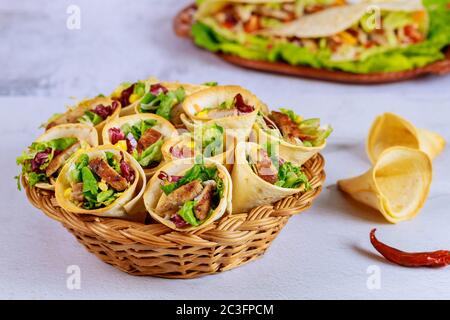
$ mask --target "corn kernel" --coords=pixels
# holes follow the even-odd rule
[[[344,31],[340,33],[339,34],[343,42],[351,45],[355,45],[357,43],[357,39],[354,37],[349,33],[345,31]]]
[[[196,115],[197,117],[206,119],[208,115],[208,110],[204,110],[202,111],[201,111]]]
[[[138,95],[133,93],[133,94],[130,95],[129,100],[130,104],[133,103],[139,99],[139,96]]]
[[[423,21],[425,17],[425,11],[418,11],[414,13],[413,13],[412,17],[414,21],[419,23]]]
[[[120,149],[121,150],[126,152],[127,150],[127,144],[125,140],[121,140],[117,142],[114,146]]]
[[[124,87],[120,86],[119,87],[115,89],[111,96],[113,97],[111,98],[118,98],[116,99],[120,98],[121,94],[122,94],[123,88]]]
[[[64,192],[64,198],[69,199],[71,198],[72,190],[72,188],[67,188]]]
[[[103,180],[99,182],[98,185],[99,189],[102,191],[107,191],[108,189],[108,185]]]

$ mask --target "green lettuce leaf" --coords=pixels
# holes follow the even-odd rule
[[[139,163],[143,168],[147,167],[153,162],[157,162],[161,161],[162,157],[161,147],[163,143],[163,142],[162,138],[150,146],[140,154],[135,150],[134,149],[133,156]]]
[[[188,201],[184,203],[184,204],[178,212],[178,214],[182,219],[188,223],[193,226],[198,226],[200,223],[195,216],[194,211],[195,201]]]
[[[306,190],[310,190],[310,185],[307,176],[302,172],[300,168],[294,165],[290,162],[284,162],[280,167],[278,173],[278,181],[274,184],[280,187],[287,188],[297,188],[304,184]]]
[[[47,182],[48,180],[47,176],[45,174],[41,173],[38,173],[32,172],[27,175],[28,182],[30,186],[31,187],[35,186],[37,183],[42,182]]]
[[[195,164],[192,168],[188,170],[182,178],[176,182],[171,183],[160,186],[164,193],[167,195],[182,186],[197,179],[203,181],[212,180],[216,180],[218,171],[216,167],[208,167],[203,164]]]
[[[170,113],[173,106],[184,101],[185,97],[185,89],[181,87],[177,89],[166,93],[160,93],[157,97],[150,92],[144,95],[141,101],[140,108],[140,112],[147,113],[154,113],[170,121]]]
[[[83,183],[83,193],[89,193],[95,197],[98,193],[98,183],[94,175],[91,170],[87,167],[83,167],[81,170],[82,179]]]

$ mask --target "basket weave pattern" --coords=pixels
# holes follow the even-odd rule
[[[311,190],[284,198],[272,205],[259,206],[246,213],[227,215],[216,222],[204,228],[190,232],[177,232],[159,223],[141,224],[118,219],[97,217],[89,215],[79,215],[65,211],[57,203],[53,192],[27,187],[25,179],[23,181],[29,201],[51,218],[60,222],[92,253],[105,262],[129,274],[155,276],[169,278],[182,278],[186,279],[229,270],[262,256],[292,215],[310,208],[313,200],[320,194],[325,177],[323,157],[318,153],[304,165],[304,171],[311,183]]]

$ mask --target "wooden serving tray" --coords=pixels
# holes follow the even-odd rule
[[[218,56],[229,63],[250,69],[267,72],[277,73],[306,78],[345,83],[362,84],[376,84],[389,83],[403,81],[427,75],[442,75],[450,73],[450,47],[446,47],[445,52],[446,58],[416,69],[398,72],[391,72],[363,74],[358,74],[341,71],[336,71],[325,69],[319,69],[306,66],[295,66],[280,62],[273,62],[253,60],[243,58],[227,54],[216,53]],[[185,8],[176,15],[173,25],[175,33],[180,37],[187,38],[191,38],[191,28],[193,21],[193,16],[196,10],[196,6],[192,4]]]

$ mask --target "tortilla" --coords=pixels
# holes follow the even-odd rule
[[[175,157],[171,152],[171,149],[176,146],[180,146],[185,145],[189,146],[194,143],[194,139],[192,134],[188,133],[184,133],[184,134],[168,139],[164,144],[161,149],[164,158],[167,162],[179,159],[179,157]],[[230,173],[234,162],[234,157],[235,137],[230,135],[225,134],[224,141],[225,151],[210,158],[211,159],[218,162],[226,167]],[[206,154],[202,156],[206,158]],[[194,148],[196,152],[198,151]],[[195,159],[195,153],[194,156]]]
[[[253,94],[249,91],[239,86],[233,86],[218,86],[199,91],[186,98],[182,105],[184,111],[186,115],[182,115],[181,119],[187,128],[192,131],[196,125],[200,124],[207,125],[216,124],[224,128],[227,134],[233,135],[237,137],[238,141],[244,141],[249,135],[256,118],[258,111],[265,108],[264,104]],[[232,100],[237,94],[241,94],[248,104],[253,106],[254,110],[251,112],[234,116],[229,116],[220,118],[200,117],[195,114],[208,108],[212,108],[216,107],[221,103],[227,100]]]
[[[73,110],[83,110],[87,111],[92,109],[99,105],[111,105],[114,100],[110,98],[100,96],[95,98],[83,100],[73,107],[69,108],[69,110],[57,118],[53,120],[56,121],[67,114]],[[121,106],[120,102],[116,101],[118,105],[116,109],[111,116],[108,117],[103,121],[95,126],[95,130],[96,128],[101,144],[101,136],[102,130],[106,123],[111,120],[118,118],[121,111]],[[65,124],[67,123],[62,123]]]
[[[382,152],[390,147],[397,146],[403,146],[421,150],[427,154],[432,160],[443,151],[446,143],[443,137],[436,133],[423,129],[419,129],[405,119],[393,113],[384,113],[376,118],[370,129],[366,144],[367,153],[372,163],[375,163]]]
[[[232,173],[233,187],[233,194],[232,201],[233,213],[238,213],[247,212],[257,206],[270,204],[289,196],[304,191],[304,187],[296,188],[285,188],[279,187],[263,180],[252,170],[247,160],[247,153],[248,153],[263,147],[251,142],[239,142],[235,151],[235,162]],[[284,155],[280,152],[280,156],[284,159]]]
[[[89,125],[81,124],[64,124],[53,127],[48,130],[35,140],[38,142],[43,142],[61,138],[69,138],[71,137],[76,138],[80,141],[85,142],[92,147],[97,147],[99,142],[97,130]],[[50,183],[41,183],[36,183],[35,187],[42,189],[53,191],[55,188],[54,184]]]
[[[141,121],[146,120],[156,120],[157,124],[153,128],[163,134],[165,140],[179,135],[176,129],[170,122],[163,118],[157,115],[148,113],[149,114],[144,114],[140,113],[142,114],[138,114],[121,117],[109,122],[104,128],[102,135],[104,144],[111,144],[109,133],[109,129],[115,127],[119,128],[126,124],[133,125]],[[164,165],[164,160],[162,159],[160,163],[157,167],[151,168],[143,169],[147,178],[151,177],[158,169]]]
[[[277,144],[282,155],[284,160],[289,161],[299,166],[306,162],[326,147],[326,140],[322,145],[314,147],[308,147],[294,144],[287,141],[282,137],[275,136],[271,135],[266,132],[255,122],[253,129],[250,141],[254,141],[263,146],[266,143]]]
[[[414,218],[423,206],[428,195],[432,178],[432,163],[428,156],[423,152],[419,150],[403,147],[392,147],[382,152],[372,168],[364,174],[354,178],[338,181],[339,188],[356,200],[380,211],[387,220],[392,223],[396,223]]]
[[[77,153],[63,168],[57,180],[56,184],[55,193],[58,204],[67,211],[79,214],[90,214],[103,217],[117,218],[121,218],[140,222],[144,222],[146,214],[143,206],[142,197],[146,183],[146,177],[143,170],[136,160],[127,153],[111,146],[99,146],[99,147]],[[74,167],[76,162],[82,154],[86,154],[91,157],[104,157],[107,151],[118,155],[123,154],[126,162],[130,164],[131,168],[135,171],[136,177],[132,185],[130,185],[126,191],[110,205],[103,208],[90,210],[78,207],[63,195],[70,186],[70,172]]]
[[[179,159],[168,163],[164,166],[152,177],[144,194],[144,202],[147,210],[154,219],[172,229],[179,231],[184,231],[197,230],[206,226],[221,218],[226,213],[231,213],[232,209],[231,205],[232,183],[230,175],[224,166],[217,162],[211,159],[204,159],[205,166],[213,165],[217,166],[220,176],[224,183],[224,189],[223,196],[217,207],[201,225],[184,228],[179,228],[167,217],[162,216],[155,211],[155,209],[163,193],[160,187],[161,180],[158,177],[159,173],[163,171],[169,175],[182,175],[194,165],[196,161],[192,158],[187,159]]]
[[[209,15],[220,10],[228,4],[253,4],[276,3],[291,3],[297,0],[204,0],[199,7],[196,13],[196,18],[197,20]]]
[[[352,5],[333,7],[315,14],[308,15],[294,21],[269,29],[263,30],[261,34],[273,36],[307,38],[314,38],[329,37],[346,30],[355,24],[363,17],[365,13],[369,13],[373,12],[374,8],[378,8],[382,11],[400,11],[409,12],[422,11],[427,12],[420,1],[412,0],[400,0],[398,1],[374,2],[360,3]],[[423,26],[425,32],[428,28],[428,19],[425,19],[425,26]]]

